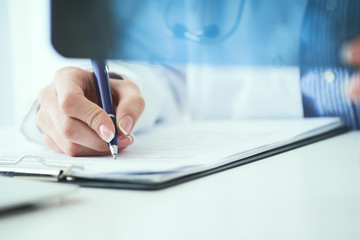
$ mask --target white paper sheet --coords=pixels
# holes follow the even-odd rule
[[[186,124],[160,125],[146,132],[142,132],[135,136],[135,141],[133,145],[120,152],[118,159],[114,160],[111,156],[74,158],[61,154],[54,153],[46,149],[32,146],[32,150],[23,148],[22,153],[35,153],[50,162],[73,164],[84,166],[84,170],[74,169],[71,174],[77,176],[105,179],[142,179],[148,181],[159,181],[190,173],[215,167],[268,150],[285,145],[321,132],[325,132],[334,127],[341,125],[340,119],[319,118],[315,119],[262,120],[242,121],[221,121],[195,122]],[[2,148],[0,158],[4,160],[13,160],[21,153],[10,148]],[[16,167],[47,168],[36,160],[29,158],[28,160]]]

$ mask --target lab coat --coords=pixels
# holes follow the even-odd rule
[[[228,118],[237,119],[262,118],[299,118],[303,116],[299,75],[299,69],[295,67],[283,67],[279,68],[269,67],[241,67],[198,65],[172,66],[123,62],[111,62],[109,66],[110,70],[117,72],[137,83],[146,102],[145,110],[138,122],[135,131],[149,127],[161,122],[220,119]]]

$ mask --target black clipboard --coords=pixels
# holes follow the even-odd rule
[[[0,167],[0,176],[17,177],[51,181],[55,181],[66,184],[75,184],[83,187],[100,188],[120,189],[143,190],[159,190],[171,187],[183,183],[230,169],[261,160],[285,152],[313,143],[341,134],[350,130],[342,125],[329,131],[322,133],[276,148],[238,160],[233,161],[227,164],[190,174],[164,181],[155,183],[151,182],[128,180],[102,180],[90,178],[80,177],[72,175],[70,170],[74,168],[81,168],[81,166],[65,164],[48,163],[37,156],[30,155],[39,159],[39,161],[50,167],[55,167],[58,169],[50,169],[44,170],[34,169],[12,168]],[[29,155],[19,157],[21,158],[10,164],[14,165],[20,163],[22,159]]]
[[[176,178],[171,180],[158,183],[145,183],[129,181],[106,181],[75,177],[70,175],[68,176],[72,179],[70,181],[65,179],[59,181],[66,183],[74,183],[84,187],[101,188],[120,189],[143,190],[159,190],[167,188],[190,181],[230,169],[254,162],[256,161],[263,160],[269,157],[282,153],[314,143],[335,136],[342,134],[349,131],[349,129],[345,127],[339,127],[328,132],[318,135],[299,141],[277,148],[267,151],[236,161],[214,168],[204,171],[199,172]]]

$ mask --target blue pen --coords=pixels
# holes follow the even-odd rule
[[[108,144],[111,153],[115,160],[118,152],[117,130],[116,123],[116,117],[115,117],[111,91],[110,86],[109,75],[108,68],[104,60],[95,60],[93,59],[91,60],[96,81],[95,80],[96,90],[97,88],[98,105],[104,109],[108,113],[111,118],[113,122],[115,127],[115,132],[114,137]]]

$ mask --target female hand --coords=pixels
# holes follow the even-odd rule
[[[40,91],[38,97],[40,103],[40,107],[37,113],[36,120],[38,126],[43,134],[44,140],[46,145],[56,152],[65,153],[71,156],[78,156],[101,155],[110,154],[109,148],[107,143],[114,137],[115,127],[110,117],[102,108],[97,105],[97,99],[96,90],[93,73],[72,66],[58,70],[52,83]],[[118,146],[120,150],[133,143],[133,138],[130,133],[143,111],[145,106],[144,100],[137,85],[129,80],[110,79],[110,84],[115,112],[118,131]]]

